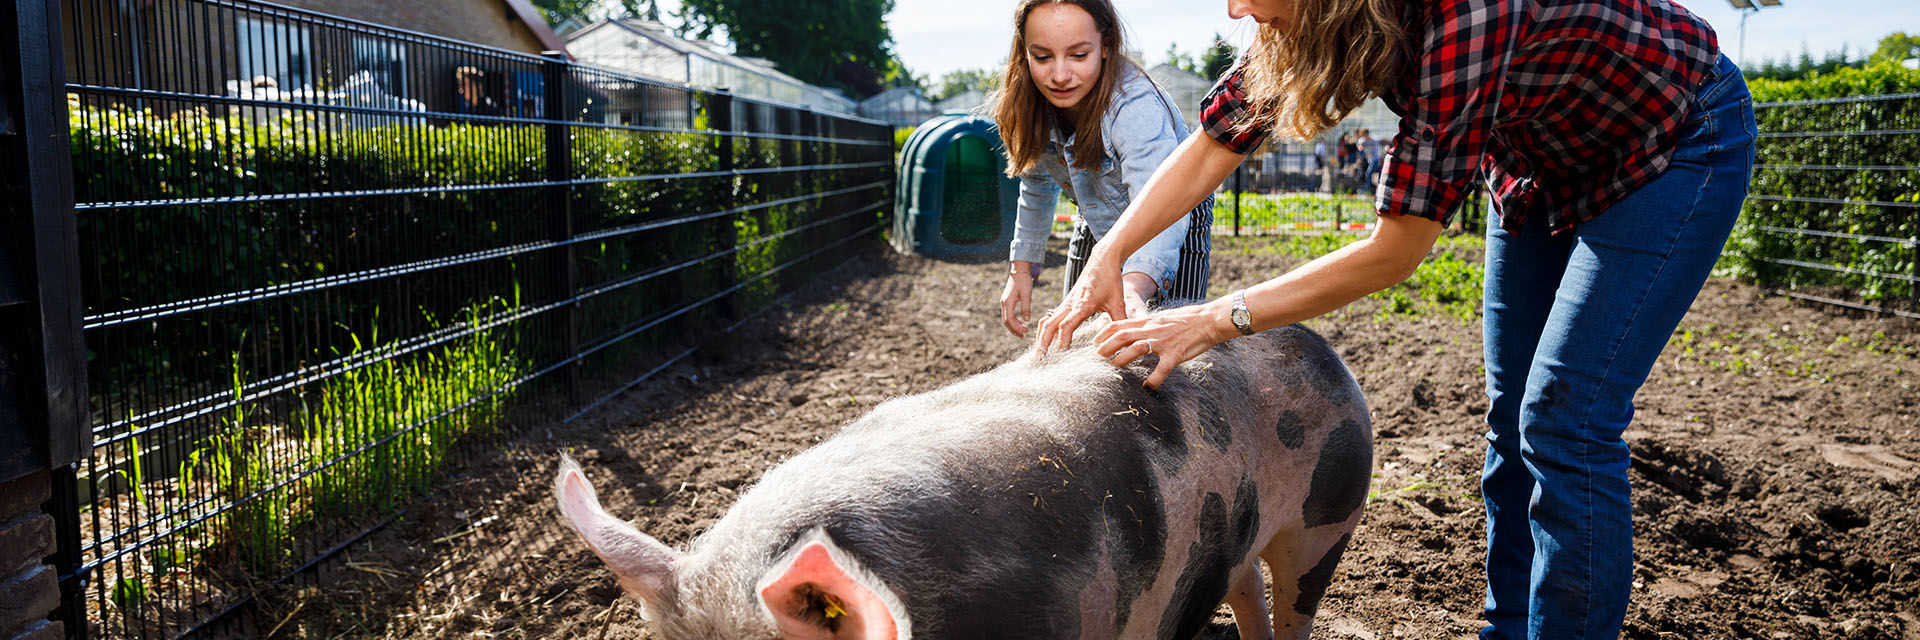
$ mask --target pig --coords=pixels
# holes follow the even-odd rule
[[[1157,390],[1142,386],[1154,357],[1123,368],[1108,364],[1088,345],[1039,357],[1031,351],[1000,367],[938,390],[887,401],[834,436],[773,468],[685,552],[667,546],[603,510],[578,464],[564,456],[553,488],[563,518],[610,569],[662,638],[683,639],[1195,638],[1225,601],[1243,639],[1308,638],[1314,613],[1362,515],[1372,472],[1372,426],[1363,396],[1347,368],[1320,337],[1297,324],[1226,342],[1178,368]],[[1274,580],[1270,615],[1256,559],[1265,562]]]

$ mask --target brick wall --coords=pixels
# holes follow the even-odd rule
[[[53,640],[64,636],[63,624],[46,619],[59,604],[56,573],[45,561],[55,549],[54,524],[50,517],[41,512],[41,507],[50,497],[50,474],[44,470],[15,480],[0,483],[0,640]]]
[[[504,0],[279,0],[283,4],[343,17],[536,55],[545,48],[529,28],[517,18]]]

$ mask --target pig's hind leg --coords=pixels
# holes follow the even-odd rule
[[[1251,560],[1238,570],[1239,576],[1230,588],[1226,601],[1233,613],[1239,636],[1242,640],[1274,640],[1274,630],[1268,619],[1269,614],[1265,597],[1266,586],[1257,560]]]
[[[1360,514],[1356,511],[1347,521],[1308,529],[1284,530],[1277,532],[1260,554],[1273,577],[1272,622],[1274,637],[1284,640],[1307,640],[1320,602],[1330,584],[1336,567],[1358,522]]]

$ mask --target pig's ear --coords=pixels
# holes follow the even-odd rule
[[[906,640],[911,638],[911,625],[904,606],[890,589],[832,541],[822,529],[815,529],[801,539],[791,552],[761,579],[759,590],[762,604],[773,617],[784,638],[812,640]]]
[[[555,482],[554,490],[564,521],[583,537],[593,552],[611,568],[624,588],[639,598],[650,613],[665,610],[671,603],[676,585],[674,570],[681,553],[636,530],[626,522],[610,515],[601,507],[594,489],[574,460],[563,454],[560,470]]]

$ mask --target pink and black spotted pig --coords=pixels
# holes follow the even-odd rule
[[[686,552],[666,546],[604,511],[577,463],[564,459],[554,488],[565,520],[609,566],[663,638],[1189,639],[1201,632],[1220,603],[1230,604],[1242,638],[1307,638],[1314,613],[1362,512],[1372,467],[1369,411],[1350,373],[1320,337],[1295,325],[1220,344],[1183,367],[1156,391],[1142,388],[1146,367],[1114,368],[1086,347],[1037,359],[1032,354],[944,389],[886,402],[833,437],[774,468]],[[1271,625],[1256,560],[1264,560],[1275,578]]]

